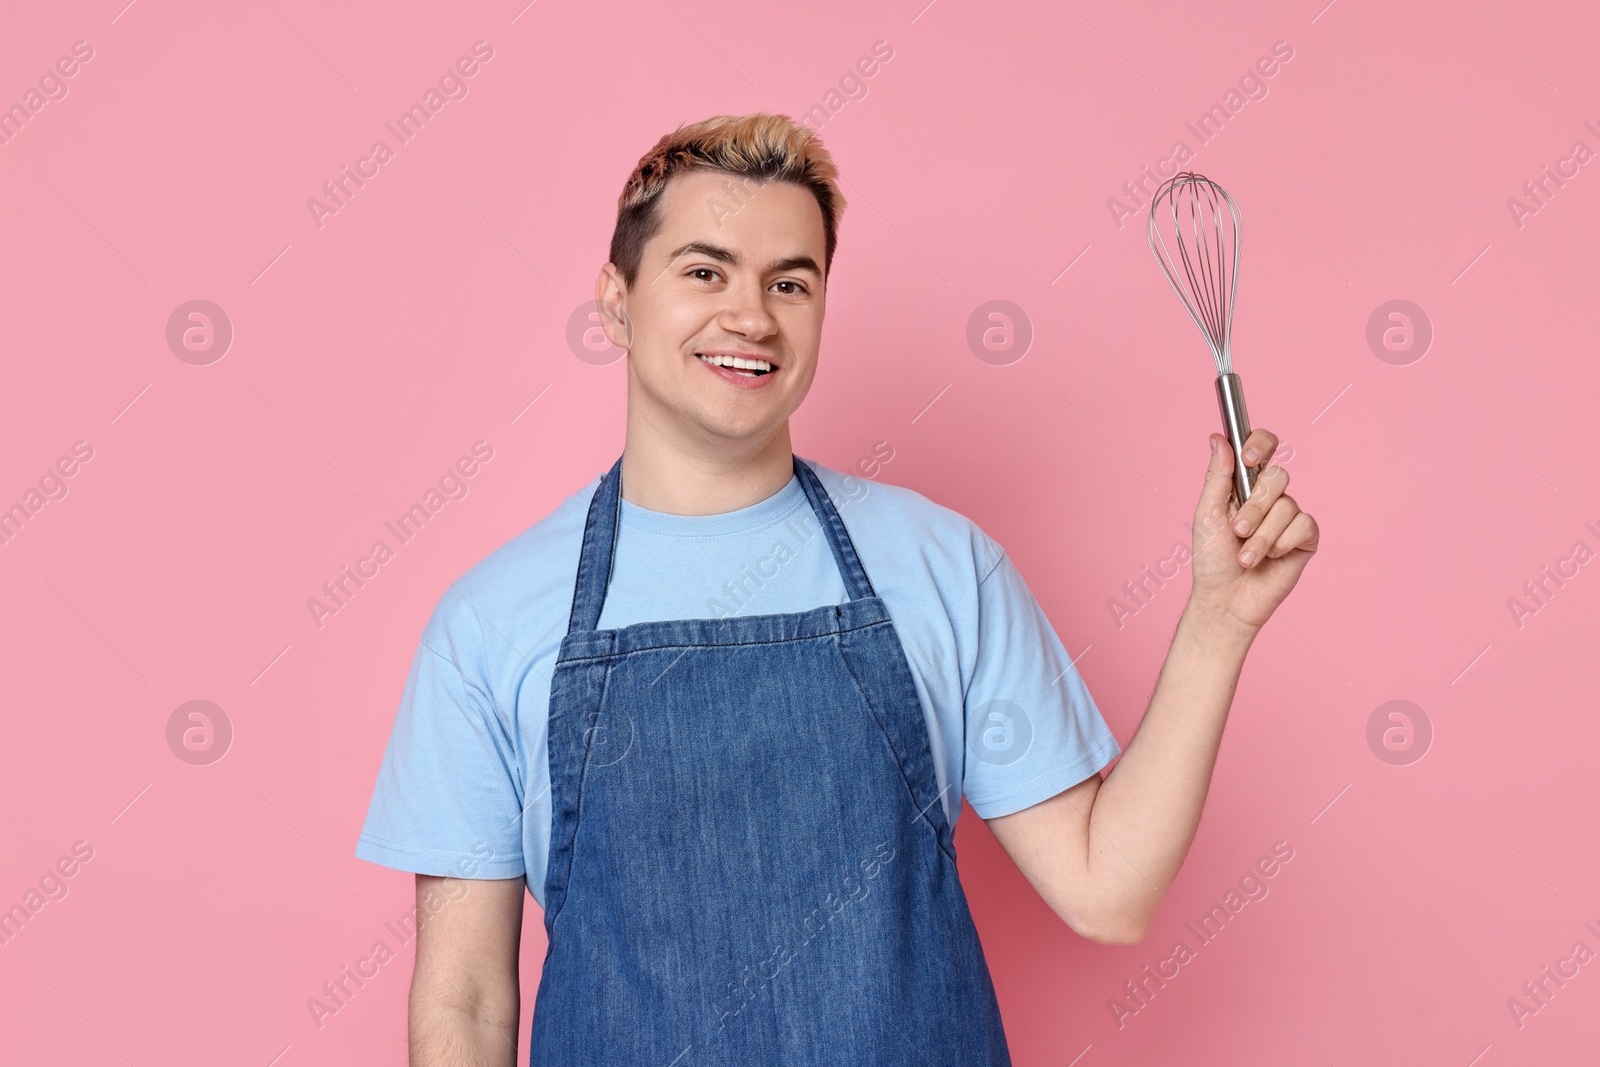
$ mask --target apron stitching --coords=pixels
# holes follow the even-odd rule
[[[569,843],[565,846],[567,852],[565,869],[562,873],[561,898],[558,908],[553,914],[548,914],[547,924],[548,938],[547,957],[553,949],[555,941],[555,924],[565,910],[570,894],[571,875],[576,859],[576,847],[582,820],[582,803],[592,741],[593,731],[586,728],[583,733],[582,749],[574,797],[570,802],[574,809]],[[605,691],[608,685],[611,666],[606,666],[596,700],[596,707],[603,705]],[[547,741],[547,763],[549,745]]]
[[[940,790],[932,801],[917,813],[913,820],[923,815],[932,807],[934,803],[938,803],[941,799],[950,789],[954,783],[948,783],[944,789]]]
[[[596,653],[592,655],[577,656],[559,662],[576,664],[619,655],[627,655],[636,652],[665,650],[679,648],[690,650],[701,648],[717,649],[787,643],[798,640],[816,640],[834,638],[840,635],[891,623],[893,621],[885,618],[804,637],[781,636],[764,640],[720,642],[710,644],[670,643]],[[671,621],[697,621],[693,620],[666,620]],[[598,633],[606,631],[591,631]]]
[[[830,547],[840,571],[849,599],[873,599],[877,595],[842,518],[816,473],[810,469],[808,464],[795,457],[795,468],[807,490],[807,495],[812,498],[813,510],[820,522],[826,522]],[[827,502],[827,508],[820,507],[820,502]]]
[[[871,713],[872,718],[894,759],[895,764],[908,795],[915,805],[917,799],[912,784],[907,776],[902,755],[895,747],[880,713],[862,688],[837,641],[835,645],[845,672]],[[947,848],[938,828],[926,814],[931,804],[917,813],[912,820],[913,824],[919,820],[925,822],[933,833],[937,845],[954,863],[955,859],[953,852]]]

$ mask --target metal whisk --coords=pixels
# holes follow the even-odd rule
[[[1230,333],[1239,269],[1241,222],[1236,202],[1220,185],[1194,172],[1180,172],[1162,184],[1152,199],[1147,225],[1147,241],[1170,284],[1207,340],[1218,370],[1215,387],[1224,427],[1234,453],[1234,490],[1240,504],[1248,499],[1259,468],[1245,465],[1241,453],[1250,429],[1239,375],[1233,372]],[[1173,237],[1176,255],[1168,248],[1166,234]]]

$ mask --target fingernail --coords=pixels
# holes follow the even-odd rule
[[[1250,531],[1249,521],[1240,519],[1235,525],[1234,528],[1239,535],[1247,535]]]
[[[1257,460],[1258,454],[1255,448],[1251,447],[1244,452],[1244,460],[1247,465],[1254,465]]]
[[[1218,443],[1216,437],[1210,438],[1211,453],[1214,457],[1218,452]]]
[[[1253,551],[1246,549],[1241,552],[1239,558],[1241,565],[1248,567],[1254,563],[1257,557]]]

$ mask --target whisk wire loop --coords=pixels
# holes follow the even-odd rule
[[[1155,193],[1147,221],[1147,240],[1168,282],[1207,340],[1220,373],[1231,373],[1231,326],[1238,281],[1242,227],[1237,205],[1223,187],[1193,172],[1181,172],[1164,182]],[[1176,254],[1169,247],[1158,219],[1164,215],[1169,221]]]

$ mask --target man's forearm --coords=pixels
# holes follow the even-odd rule
[[[1254,633],[1191,600],[1184,609],[1145,716],[1119,762],[1098,790],[1090,815],[1088,869],[1100,900],[1115,901],[1121,925],[1142,935],[1187,854],[1199,822],[1231,702]]]

